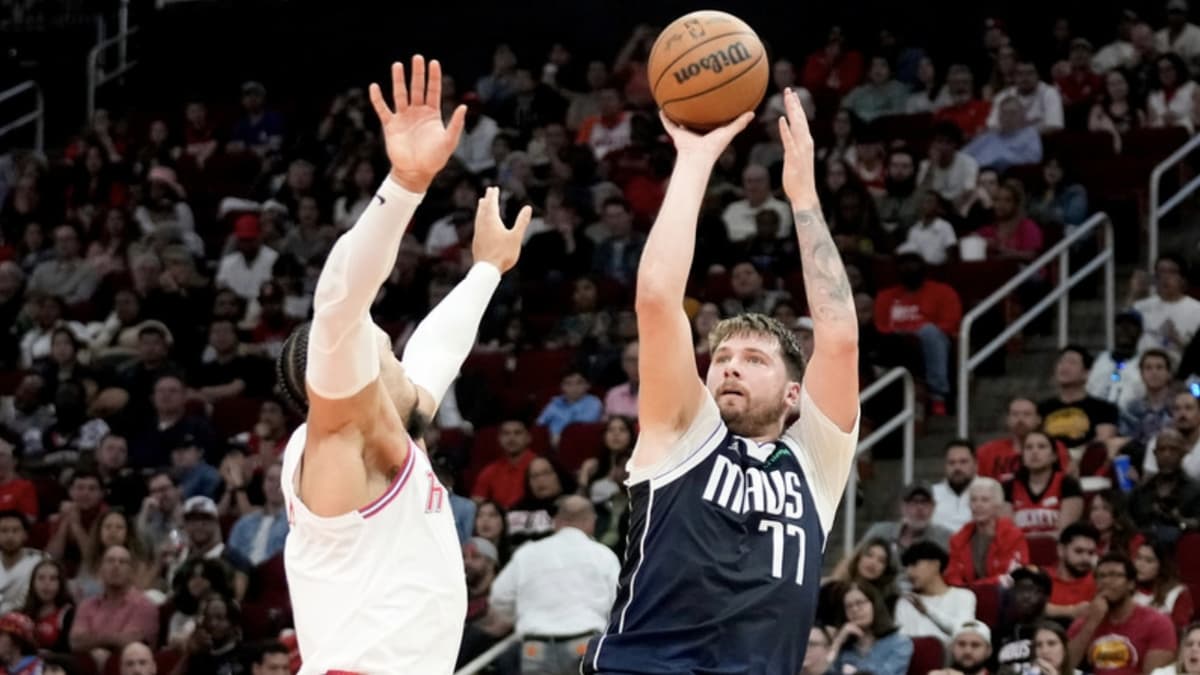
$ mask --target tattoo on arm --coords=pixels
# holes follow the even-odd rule
[[[858,325],[853,300],[853,294],[841,259],[827,225],[819,209],[795,211],[795,219],[806,292],[814,320],[826,322],[849,322]]]

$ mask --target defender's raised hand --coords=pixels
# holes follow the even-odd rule
[[[736,135],[742,131],[754,118],[754,114],[750,112],[744,113],[733,121],[702,134],[697,133],[670,120],[664,113],[660,111],[660,118],[665,129],[671,137],[680,158],[709,161],[714,163]]]
[[[784,94],[786,117],[779,118],[780,134],[784,150],[784,161],[782,177],[783,188],[794,210],[801,210],[817,208],[819,204],[815,178],[814,145],[806,117],[797,95],[789,87]]]
[[[512,228],[506,227],[501,218],[499,204],[499,187],[490,187],[479,201],[475,220],[472,250],[473,260],[491,263],[503,274],[516,264],[532,214],[531,206],[526,205],[521,209]]]
[[[406,86],[404,65],[396,62],[392,67],[394,110],[390,109],[384,100],[380,86],[374,83],[370,85],[369,96],[381,123],[388,156],[392,166],[391,175],[405,189],[419,193],[424,192],[436,174],[442,169],[457,146],[464,124],[466,106],[459,106],[454,112],[448,124],[443,124],[441,113],[442,83],[441,67],[437,59],[429,62],[427,79],[425,60],[420,54],[412,58],[412,73],[411,86]]]

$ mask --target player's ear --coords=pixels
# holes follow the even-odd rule
[[[801,383],[797,381],[789,381],[785,389],[785,399],[788,409],[794,411],[798,411],[801,392]]]

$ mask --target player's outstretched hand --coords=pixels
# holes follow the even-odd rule
[[[531,206],[526,205],[521,209],[512,228],[507,228],[500,217],[499,196],[499,187],[490,187],[479,201],[475,221],[472,248],[472,254],[475,261],[492,263],[503,274],[516,264],[532,214]]]
[[[411,86],[406,85],[404,65],[397,62],[392,65],[392,78],[394,109],[389,109],[379,84],[371,83],[368,94],[381,123],[388,156],[392,166],[391,175],[401,186],[413,192],[424,192],[436,174],[442,169],[457,146],[463,128],[466,110],[465,106],[459,106],[454,112],[448,124],[444,124],[441,116],[442,76],[440,63],[435,59],[428,64],[428,78],[424,59],[420,54],[412,58]]]
[[[815,176],[814,145],[807,119],[796,93],[789,88],[784,93],[786,116],[779,119],[780,135],[784,150],[784,161],[782,177],[783,188],[794,210],[810,209],[819,207]]]
[[[690,130],[670,120],[664,113],[660,111],[660,118],[665,129],[672,139],[680,161],[703,161],[714,163],[736,135],[742,131],[754,118],[754,114],[748,111],[731,122],[702,134]]]

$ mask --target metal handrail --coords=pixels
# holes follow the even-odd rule
[[[1149,193],[1148,232],[1148,271],[1153,274],[1159,248],[1159,221],[1200,188],[1200,175],[1195,177],[1182,187],[1163,204],[1159,205],[1160,182],[1163,175],[1178,164],[1200,145],[1200,134],[1191,138],[1168,157],[1159,163],[1153,170],[1150,178]]]
[[[20,95],[28,91],[34,91],[35,102],[33,111],[25,114],[7,123],[0,127],[0,139],[10,133],[30,124],[34,124],[35,132],[34,149],[39,153],[44,152],[44,140],[45,112],[44,99],[41,89],[35,81],[27,80],[0,93],[0,103]]]
[[[896,380],[901,378],[904,388],[904,408],[877,428],[867,438],[859,440],[843,500],[844,554],[851,555],[855,544],[857,509],[856,499],[858,482],[857,457],[877,444],[898,427],[904,426],[903,477],[905,485],[912,483],[914,472],[915,432],[915,390],[913,377],[907,369],[896,366],[860,393],[860,404],[866,402]]]
[[[1068,309],[1068,298],[1070,290],[1103,264],[1104,270],[1105,331],[1107,349],[1112,349],[1114,341],[1115,274],[1114,242],[1111,221],[1105,213],[1096,213],[1074,232],[1049,249],[976,306],[963,317],[959,334],[958,367],[958,435],[967,438],[969,431],[969,389],[971,372],[1053,303],[1058,302],[1058,344],[1060,348],[1067,344],[1069,314]],[[1058,284],[1052,291],[1010,323],[1007,328],[974,355],[970,351],[971,328],[978,318],[1011,295],[1020,285],[1054,262],[1058,263]],[[1103,249],[1075,273],[1070,275],[1070,251],[1072,246],[1102,228],[1103,235]]]
[[[87,58],[87,120],[91,120],[95,112],[96,106],[96,91],[102,86],[124,75],[137,65],[137,60],[127,60],[127,40],[139,31],[139,27],[135,27],[126,28],[117,34],[105,40],[98,42],[89,52]],[[101,72],[99,61],[101,53],[113,45],[119,45],[118,61],[116,67],[112,71]]]
[[[454,675],[474,675],[478,673],[488,666],[513,644],[518,641],[519,636],[514,632],[503,639],[455,672]]]

